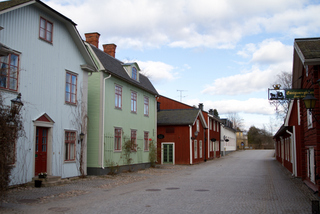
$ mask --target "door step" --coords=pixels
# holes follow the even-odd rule
[[[35,184],[35,180],[39,180],[43,182],[41,182],[41,187],[47,187],[59,185],[63,184],[67,181],[64,179],[65,180],[61,180],[61,176],[50,176],[50,175],[45,178],[38,178],[38,176],[36,176],[32,178],[32,182],[28,183],[32,186],[36,185]]]

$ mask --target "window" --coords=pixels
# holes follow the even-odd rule
[[[197,120],[196,123],[196,131],[199,132],[200,130],[199,120]]]
[[[76,98],[77,92],[77,75],[73,74],[69,72],[67,72],[66,75],[66,86],[65,101],[66,103],[75,104],[76,104],[77,100]]]
[[[65,131],[65,161],[74,161],[75,159],[75,146],[76,136],[76,132],[72,131]]]
[[[313,128],[312,119],[312,110],[311,112],[308,108],[307,111],[307,121],[309,130],[311,128]]]
[[[209,123],[209,129],[212,130],[212,120],[210,118]]]
[[[199,143],[199,158],[202,158],[202,140],[200,140]]]
[[[148,132],[144,132],[144,151],[148,151],[149,149],[149,133]]]
[[[137,93],[132,91],[131,94],[131,112],[136,113],[137,111]]]
[[[137,150],[136,137],[136,132],[138,131],[134,130],[131,130],[131,149],[132,151],[136,151]]]
[[[134,67],[132,67],[132,79],[137,80],[137,69]]]
[[[120,128],[115,128],[114,141],[114,150],[117,151],[121,151],[121,139],[122,141],[121,136],[122,129]]]
[[[194,158],[197,159],[197,140],[194,140]]]
[[[52,43],[53,24],[45,19],[41,17],[40,19],[39,36],[42,39],[48,42]]]
[[[118,85],[115,85],[115,108],[117,108],[121,109],[122,107],[122,87]]]
[[[144,116],[149,116],[149,98],[145,96],[144,99]]]
[[[18,85],[18,78],[19,68],[18,64],[19,60],[19,56],[14,54],[8,54],[10,55],[0,57],[0,88],[9,89],[7,90],[17,91]]]

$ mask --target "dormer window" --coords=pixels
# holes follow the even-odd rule
[[[137,69],[134,67],[132,67],[132,79],[137,80]]]

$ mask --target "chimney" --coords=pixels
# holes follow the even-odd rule
[[[104,52],[111,56],[115,58],[116,48],[117,46],[114,44],[104,44],[103,46]]]
[[[98,48],[99,42],[99,40],[100,34],[96,32],[94,33],[86,33],[85,35],[86,39],[86,43],[87,42],[93,45]]]
[[[199,108],[202,112],[203,110],[203,103],[199,103]]]
[[[214,110],[213,109],[209,109],[209,113],[210,115],[214,115]]]

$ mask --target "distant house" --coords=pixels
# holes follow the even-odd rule
[[[213,158],[220,157],[220,120],[213,115],[213,110],[210,110],[209,113],[203,110],[203,104],[199,104],[198,108],[185,104],[163,96],[159,96],[158,101],[158,141],[158,148],[160,148],[158,155],[158,159],[162,163],[185,164],[190,164],[199,163]],[[166,157],[173,157],[167,161]],[[166,151],[172,151],[168,155]]]
[[[249,147],[248,142],[248,137],[244,131],[237,130],[236,133],[236,138],[237,150],[243,150]]]
[[[120,170],[132,170],[149,167],[150,166],[149,155],[149,141],[155,142],[157,133],[156,120],[156,97],[158,93],[148,78],[142,74],[140,69],[137,63],[124,63],[115,58],[116,44],[109,44],[103,45],[103,51],[98,48],[100,33],[87,33],[86,36],[87,47],[99,68],[99,72],[93,73],[89,79],[88,106],[89,126],[88,137],[88,174],[92,174],[99,175],[108,173],[116,167]]]
[[[319,95],[320,63],[320,38],[303,38],[294,40],[294,47],[292,79],[292,89],[301,89],[305,92],[304,96],[296,98],[294,101],[291,101],[289,111],[284,124],[278,131],[274,137],[275,142],[277,160],[285,167],[292,172],[293,176],[301,177],[305,184],[315,191],[319,191],[320,165],[319,160],[320,140],[319,129],[320,131],[319,102],[320,95]],[[303,100],[311,96],[313,98],[308,101],[312,100],[315,105],[312,109],[307,109]],[[306,97],[309,92],[310,96]]]
[[[87,90],[88,74],[95,71],[95,66],[77,30],[74,22],[42,2],[38,0],[26,0],[22,1],[5,1],[0,3],[0,29],[4,28],[0,31],[0,61],[1,70],[0,75],[0,93],[6,98],[6,104],[10,106],[10,100],[17,97],[18,92],[22,94],[23,109],[21,111],[25,133],[25,136],[12,143],[13,151],[10,155],[12,162],[11,185],[29,182],[35,176],[42,172],[47,172],[49,176],[57,176],[64,178],[78,176],[86,173],[86,123],[85,119],[87,114]],[[80,142],[80,133],[84,133],[84,139]]]
[[[173,109],[171,110],[160,110],[158,113],[157,121],[158,127],[158,148],[161,148],[160,153],[158,153],[158,157],[162,164],[168,163],[177,164],[193,164],[197,163],[202,162],[206,159],[205,153],[206,133],[206,129],[208,128],[202,113],[200,109]]]
[[[221,128],[221,153],[224,155],[234,151],[236,151],[236,130],[234,129],[231,121],[227,119],[221,119],[222,123]]]

